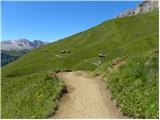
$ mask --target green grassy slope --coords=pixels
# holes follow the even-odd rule
[[[49,71],[54,72],[62,69],[85,70],[94,70],[101,65],[113,59],[127,55],[139,55],[143,53],[146,53],[152,49],[158,47],[158,12],[155,11],[150,13],[129,17],[110,20],[90,29],[61,40],[33,50],[19,59],[3,67],[2,68],[2,118],[45,118],[49,114],[55,110],[49,107],[54,107],[55,101],[51,102],[51,98],[53,99],[55,95],[59,94],[61,90],[59,84],[62,82],[59,80],[53,81],[57,78],[51,78],[53,79],[45,82],[46,76],[46,72]],[[44,96],[39,101],[32,98],[36,98],[36,92],[40,91]],[[102,53],[106,54],[106,58],[102,60],[103,59],[98,58],[98,53]],[[67,53],[65,54],[61,53],[62,49],[63,50],[71,51],[71,53]],[[44,88],[41,84],[45,84]],[[44,103],[46,108],[43,107]],[[49,101],[46,103],[47,99]],[[99,62],[103,62],[100,64]]]
[[[147,53],[136,56],[129,56],[129,58],[119,67],[115,69],[111,68],[111,64],[107,63],[96,70],[95,69],[95,74],[102,74],[106,81],[108,86],[110,89],[112,93],[112,98],[116,99],[117,104],[122,110],[124,114],[125,115],[136,118],[142,118],[153,119],[158,118],[159,114],[158,110],[159,108],[158,97],[159,99],[158,93],[159,89],[158,85],[159,81],[159,67],[158,69],[159,63],[159,58],[158,54],[152,51],[152,52]]]
[[[22,77],[2,78],[2,97],[1,95],[2,100],[2,107],[1,105],[2,111],[2,118],[45,118],[54,113],[57,108],[57,99],[61,93],[64,88],[64,83],[60,80],[53,76],[53,78],[47,76],[47,73],[43,72],[39,72],[41,73],[37,73],[21,76]]]
[[[105,61],[107,61],[114,58],[123,56],[127,54],[138,54],[142,52],[147,51],[158,46],[158,12],[151,12],[153,13],[142,14],[135,16],[130,17],[111,20],[103,23],[95,27],[88,30],[56,42],[50,44],[40,48],[34,50],[20,59],[2,68],[3,75],[7,75],[11,73],[13,74],[20,75],[36,72],[49,70],[53,70],[61,68],[65,69],[69,69],[73,67],[78,64],[85,63],[84,60],[87,59],[98,59],[98,54],[102,52],[106,54],[106,58]],[[60,51],[62,50],[69,50],[72,52],[69,54],[62,54]],[[92,68],[95,69],[94,65]],[[90,69],[90,67],[87,68]]]
[[[29,50],[25,50],[17,51],[12,50],[8,51],[2,50],[1,53],[1,66],[3,66],[9,63],[14,61],[20,57],[28,52],[29,52]]]

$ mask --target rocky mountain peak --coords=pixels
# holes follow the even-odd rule
[[[25,49],[30,50],[34,48],[37,48],[47,44],[47,42],[45,42],[38,40],[34,40],[33,42],[27,39],[23,38],[24,39],[14,40],[7,40],[1,41],[1,49],[4,50],[9,50],[7,51],[12,50],[21,50]]]
[[[152,0],[146,0],[144,1],[138,5],[135,9],[129,9],[123,12],[117,16],[118,18],[130,16],[136,15],[142,13],[146,13],[151,11],[155,9],[159,9],[159,5],[158,1]]]

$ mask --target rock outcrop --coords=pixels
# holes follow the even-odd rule
[[[138,5],[135,9],[129,9],[125,11],[117,16],[118,18],[122,17],[126,17],[136,15],[142,13],[146,13],[151,11],[155,9],[159,9],[159,6],[158,1],[152,0],[146,0],[144,1]]]

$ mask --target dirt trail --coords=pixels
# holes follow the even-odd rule
[[[111,102],[109,95],[110,96],[109,90],[106,90],[106,88],[104,82],[99,78],[95,78],[89,77],[85,72],[79,71],[75,71],[77,72],[63,72],[58,74],[58,77],[63,79],[65,82],[67,86],[68,92],[62,99],[58,110],[56,113],[53,118],[125,118],[119,111],[116,107],[112,100]]]

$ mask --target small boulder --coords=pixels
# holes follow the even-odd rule
[[[155,51],[155,53],[159,53],[159,49],[157,49],[159,48],[155,49],[154,53]]]
[[[71,53],[71,51],[67,51],[67,53]]]
[[[66,51],[64,50],[62,51],[60,52],[62,53],[66,53]]]
[[[98,56],[102,58],[105,58],[107,56],[104,54],[100,53]]]

